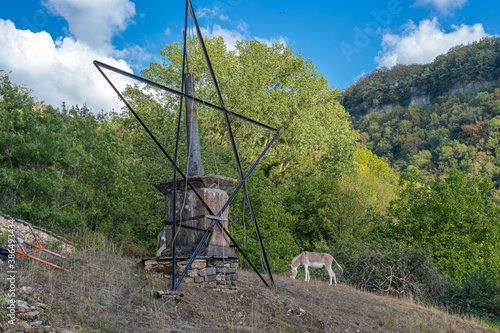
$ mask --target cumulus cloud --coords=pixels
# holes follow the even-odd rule
[[[436,8],[441,12],[445,14],[447,14],[454,9],[463,7],[463,5],[468,1],[466,0],[417,0],[414,5],[415,6],[421,6],[430,5]]]
[[[280,42],[286,46],[288,41],[287,38],[281,36],[277,38],[271,38],[269,39],[257,37],[256,36],[252,37],[249,34],[248,30],[248,26],[245,22],[241,22],[238,26],[238,29],[232,30],[222,28],[220,25],[214,24],[213,29],[207,28],[200,28],[202,35],[211,38],[218,36],[223,38],[227,48],[230,52],[236,50],[236,42],[240,40],[248,39],[252,38],[256,40],[269,46],[276,42]]]
[[[135,4],[127,0],[87,0],[83,1],[79,0],[44,0],[43,5],[49,9],[53,14],[61,16],[68,22],[69,28],[69,32],[79,41],[86,43],[94,49],[103,50],[109,52],[113,49],[111,45],[111,39],[115,34],[124,30],[131,22],[132,17],[136,14],[135,8]]]
[[[112,43],[112,38],[127,28],[136,14],[135,5],[129,0],[42,0],[43,5],[53,14],[63,17],[68,23],[67,34],[61,37],[53,36],[44,31],[36,33],[32,31],[19,29],[9,20],[0,19],[0,69],[11,72],[10,77],[13,82],[25,85],[34,91],[34,96],[57,108],[64,101],[68,106],[85,104],[95,112],[115,110],[119,111],[123,106],[116,94],[93,65],[93,60],[99,60],[115,67],[131,72],[152,56],[142,48],[131,43],[121,50],[115,49]],[[204,35],[209,37],[220,36],[224,38],[229,50],[235,50],[236,41],[251,38],[247,24],[242,22],[233,30],[225,29],[216,24],[211,28],[202,29]],[[127,78],[109,73],[118,89],[123,90],[127,84],[134,83]],[[208,11],[203,15],[215,17],[223,21],[228,19],[228,15],[215,11]],[[268,46],[277,41],[286,43],[286,38],[269,39],[254,37]],[[171,34],[170,29],[166,28],[165,34]]]
[[[446,33],[440,26],[436,18],[432,20],[422,20],[417,27],[412,20],[405,26],[402,35],[388,34],[384,34],[382,42],[382,49],[375,59],[379,66],[384,66],[389,68],[397,64],[428,63],[433,61],[435,57],[448,51],[451,47],[462,44],[467,44],[489,36],[484,30],[483,24],[476,24],[472,26],[462,25],[458,26],[452,25],[453,31]]]
[[[93,65],[93,60],[99,60],[113,66],[129,72],[133,72],[125,61],[113,59],[101,51],[96,51],[86,44],[69,37],[54,40],[47,32],[34,33],[28,30],[18,30],[12,21],[0,19],[0,68],[11,72],[10,77],[13,82],[26,84],[28,88],[33,89],[35,97],[58,108],[63,101],[68,105],[85,104],[96,112],[101,110],[110,111],[114,108],[117,112],[123,105],[118,99],[116,94]],[[112,80],[120,90],[124,89],[129,80],[115,75]]]
[[[223,38],[228,50],[233,51],[236,49],[235,46],[237,41],[245,39],[245,37],[241,30],[230,30],[222,28],[220,25],[214,24],[213,29],[207,28],[200,28],[202,35],[211,38],[218,36]]]

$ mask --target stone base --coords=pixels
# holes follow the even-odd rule
[[[221,290],[237,290],[237,272],[239,257],[205,256],[198,256],[194,261],[182,282],[193,283],[200,287],[211,288],[215,288]],[[147,257],[141,258],[146,271],[158,273],[170,280],[172,271],[172,257],[160,256],[162,257]],[[176,260],[176,279],[179,277],[189,261],[190,257],[178,257]]]
[[[222,246],[210,244],[207,246],[198,253],[202,254],[197,258],[205,256],[209,257],[213,256],[220,257],[235,257],[235,250],[231,247]],[[193,253],[195,252],[197,245],[190,246],[176,246],[176,257],[185,257],[190,258]],[[161,257],[172,257],[172,250],[170,247],[164,249],[161,253]],[[156,254],[159,255],[159,253]]]
[[[218,175],[201,175],[187,178],[196,189],[196,193],[188,187],[185,180],[181,178],[176,178],[176,185],[171,178],[153,183],[157,189],[165,195],[165,220],[167,224],[164,229],[166,241],[162,250],[156,255],[167,256],[172,256],[172,246],[173,240],[172,231],[173,217],[175,208],[175,218],[179,224],[175,238],[177,255],[187,257],[191,256],[211,225],[215,221],[203,216],[218,214],[229,198],[227,193],[238,181],[234,179]],[[220,217],[227,220],[216,224],[214,228],[209,241],[204,249],[199,254],[203,256],[219,256],[232,257],[236,256],[234,249],[230,245],[230,240],[227,234],[229,226],[228,217],[230,208],[226,208]],[[173,208],[173,194],[174,184],[176,189],[176,206]],[[205,202],[209,209],[201,202]]]

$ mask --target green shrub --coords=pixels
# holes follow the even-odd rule
[[[403,295],[423,301],[429,301],[442,289],[442,276],[432,264],[427,252],[421,248],[404,248],[395,243],[391,243],[383,246],[377,244],[367,245],[363,248],[359,249],[359,253],[351,252],[352,257],[345,262],[344,269],[344,278],[346,282],[359,288],[387,295]]]
[[[469,313],[479,317],[487,319],[492,322],[500,325],[500,282],[490,273],[486,270],[482,269],[478,269],[465,280],[461,283],[451,279],[446,282],[445,291],[442,297],[442,302],[452,310],[459,313]]]

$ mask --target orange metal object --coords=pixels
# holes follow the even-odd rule
[[[14,234],[17,243],[15,251],[18,255],[17,254],[16,258],[20,258],[27,257],[45,264],[55,268],[67,271],[69,270],[63,268],[59,266],[44,260],[33,256],[34,253],[41,251],[43,251],[55,256],[62,258],[66,258],[65,257],[55,252],[48,250],[44,248],[34,232],[30,224],[29,226],[32,234],[33,234],[34,240],[32,243],[29,243],[24,240],[24,235],[20,231],[16,231]],[[25,247],[29,246],[31,248],[28,252]]]

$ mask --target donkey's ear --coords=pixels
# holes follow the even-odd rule
[[[286,265],[286,267],[291,267],[291,265]]]

